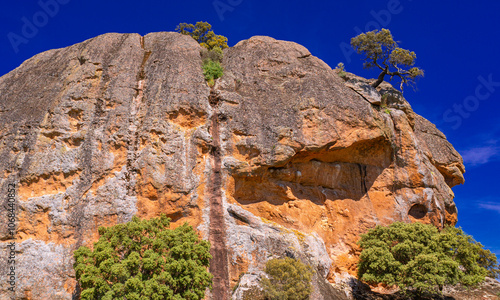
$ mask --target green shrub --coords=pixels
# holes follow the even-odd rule
[[[301,300],[308,299],[312,291],[311,282],[313,273],[311,267],[302,263],[301,261],[287,257],[283,259],[271,259],[266,264],[265,272],[268,274],[269,278],[262,278],[261,284],[267,299],[274,300]]]
[[[110,227],[99,227],[100,239],[94,244],[93,251],[83,246],[74,252],[75,261],[74,266],[77,280],[81,288],[81,299],[99,299],[103,300],[120,299],[203,299],[206,288],[211,286],[212,275],[206,271],[211,257],[209,253],[210,243],[199,239],[193,228],[186,223],[173,230],[168,229],[170,220],[163,214],[161,217],[148,220],[142,220],[134,216],[131,222]]]
[[[208,60],[203,63],[203,74],[205,78],[205,80],[209,83],[209,87],[214,85],[214,80],[223,76],[223,67],[221,66],[219,62],[217,62],[210,60]]]
[[[397,285],[404,291],[413,291],[419,294],[440,291],[445,284],[453,284],[460,283],[466,286],[475,286],[483,281],[488,273],[498,267],[495,256],[490,251],[485,249],[470,236],[466,235],[460,228],[448,227],[440,232],[433,226],[416,223],[409,224],[397,222],[387,227],[378,226],[361,236],[359,244],[362,248],[358,270],[358,279],[374,284],[382,283],[390,285]]]

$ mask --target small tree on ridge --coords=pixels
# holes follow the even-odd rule
[[[398,43],[394,41],[392,34],[388,29],[383,29],[379,31],[376,30],[361,34],[351,39],[351,46],[356,50],[358,54],[365,54],[365,59],[364,68],[379,68],[381,71],[377,80],[371,85],[375,87],[379,86],[383,81],[386,75],[389,75],[391,80],[395,75],[401,79],[400,89],[403,90],[403,84],[413,85],[418,77],[424,77],[424,71],[417,67],[413,67],[416,57],[414,52],[398,47]]]
[[[220,35],[216,35],[211,29],[212,26],[207,22],[197,22],[195,25],[186,23],[181,23],[176,27],[176,31],[182,34],[189,35],[194,39],[202,46],[210,50],[217,48],[223,49],[228,47],[227,42],[227,37]]]

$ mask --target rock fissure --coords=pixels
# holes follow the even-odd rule
[[[104,112],[103,108],[104,102],[101,97],[105,86],[105,82],[101,82],[99,87],[100,91],[99,96],[96,100],[95,107],[90,127],[85,137],[85,141],[82,146],[84,155],[81,159],[81,167],[82,171],[77,190],[81,192],[71,199],[76,202],[72,210],[71,217],[75,225],[73,238],[76,240],[75,249],[76,249],[83,244],[84,240],[83,232],[84,226],[83,224],[85,217],[84,211],[88,204],[84,199],[86,193],[91,187],[93,182],[94,172],[92,163],[92,159],[94,151],[91,143],[94,139],[96,129],[101,125]]]
[[[218,106],[220,99],[213,87],[210,92],[209,102],[213,109],[211,120],[211,127],[212,145],[210,153],[212,162],[212,171],[209,180],[209,193],[208,191],[210,214],[209,239],[211,246],[211,251],[212,259],[210,262],[210,273],[214,275],[213,282],[212,299],[217,300],[222,300],[229,299],[229,280],[228,257],[228,252],[226,242],[226,233],[222,195],[221,149]]]
[[[358,165],[360,172],[361,185],[361,189],[364,194],[367,194],[368,190],[366,183],[366,165],[364,165],[358,164]]]
[[[141,119],[137,117],[140,107],[144,100],[145,68],[146,63],[152,52],[145,49],[145,44],[144,37],[141,35],[140,40],[141,47],[144,52],[143,58],[137,75],[137,80],[136,93],[131,103],[130,108],[129,125],[128,130],[129,136],[127,148],[127,156],[126,169],[127,171],[125,175],[128,183],[127,192],[128,196],[134,196],[136,193],[135,186],[132,174],[137,173],[134,169],[133,164],[136,160],[139,147],[139,133],[137,130],[141,123]]]
[[[92,142],[95,138],[95,130],[101,125],[103,116],[105,112],[103,108],[104,102],[102,98],[106,84],[106,82],[100,82],[98,99],[96,99],[94,113],[90,125],[90,129],[86,135],[83,145],[83,156],[81,162],[81,169],[83,169],[80,179],[77,185],[78,186],[76,190],[80,192],[75,195],[75,197],[68,198],[73,201],[73,205],[70,215],[71,223],[74,224],[73,238],[77,241],[72,245],[76,251],[84,242],[85,217],[85,211],[89,204],[85,196],[92,186],[93,182],[93,177],[98,177],[103,174],[93,174],[96,172],[93,169],[92,161],[94,150],[92,146]],[[73,288],[72,299],[79,299],[81,291],[78,281]]]

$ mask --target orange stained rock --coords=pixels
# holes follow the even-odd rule
[[[73,181],[79,177],[80,172],[72,172],[68,173],[58,172],[47,174],[42,174],[41,176],[35,177],[34,176],[21,181],[18,193],[20,201],[25,201],[33,197],[40,197],[40,196],[56,194],[65,192],[67,188],[73,185]]]

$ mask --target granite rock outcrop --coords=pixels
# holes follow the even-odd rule
[[[261,36],[252,37],[224,50],[224,74],[211,89],[205,82],[201,68],[201,48],[191,37],[169,32],[160,32],[141,36],[137,34],[106,34],[66,48],[47,51],[32,57],[16,69],[0,78],[0,185],[5,196],[10,183],[16,185],[16,299],[70,299],[79,293],[72,268],[72,252],[82,245],[92,246],[98,237],[97,228],[129,221],[134,214],[147,219],[165,212],[172,220],[172,227],[187,222],[223,252],[214,266],[217,289],[211,292],[230,297],[233,286],[235,298],[244,299],[245,290],[237,286],[240,281],[249,286],[257,282],[267,259],[291,255],[315,267],[314,299],[339,299],[337,286],[347,274],[354,274],[359,250],[356,244],[359,234],[376,225],[398,221],[431,223],[437,226],[456,223],[457,212],[451,188],[464,182],[462,158],[434,125],[414,112],[401,94],[386,83],[367,93],[363,86],[367,80],[348,73],[347,82],[325,63],[298,44]],[[1,250],[5,253],[11,238],[5,221],[0,228]],[[1,274],[0,299],[11,297],[6,275]],[[7,255],[0,255],[0,267],[7,269]],[[0,219],[8,220],[8,212],[1,210]]]

